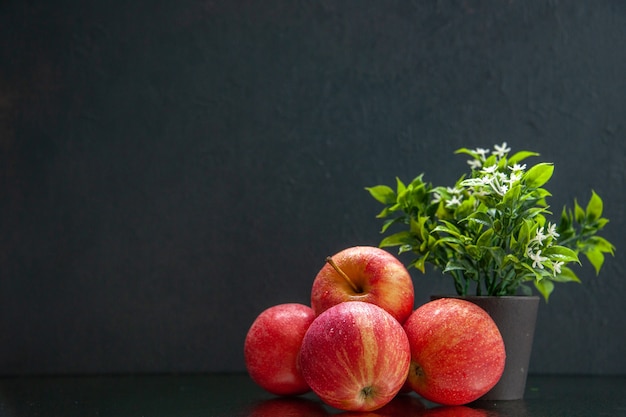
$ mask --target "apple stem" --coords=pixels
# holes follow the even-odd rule
[[[344,278],[355,292],[358,293],[362,293],[362,291],[350,278],[334,261],[329,255],[326,259],[326,262],[332,266],[338,274]]]

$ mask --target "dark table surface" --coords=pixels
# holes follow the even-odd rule
[[[264,416],[305,416],[310,417],[334,415],[342,412],[325,406],[313,393],[295,398],[279,398],[265,392],[254,384],[246,374],[212,374],[203,375],[115,376],[84,376],[8,377],[0,378],[0,416],[14,417],[33,416],[181,416],[223,417]],[[364,416],[455,416],[459,417],[490,416],[545,416],[549,417],[568,416],[626,416],[626,377],[531,376],[528,381],[525,398],[519,401],[479,402],[460,407],[440,407],[422,400],[415,395],[402,395],[380,412],[356,414]]]

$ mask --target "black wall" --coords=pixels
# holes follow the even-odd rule
[[[458,147],[488,147],[506,140],[514,150],[532,149],[556,164],[551,202],[556,212],[576,197],[585,202],[593,188],[605,200],[605,216],[611,220],[605,234],[619,249],[598,278],[588,266],[579,270],[584,283],[558,286],[549,303],[541,305],[531,373],[626,374],[626,321],[624,264],[626,131],[626,4],[622,1],[353,1],[78,1],[13,1],[0,2],[0,374],[53,373],[243,371],[242,345],[246,330],[259,312],[275,303],[308,302],[311,282],[327,255],[354,245],[379,243],[378,206],[363,187],[393,181],[396,175],[408,181],[423,171],[430,182],[451,185],[466,168],[465,157],[452,155]],[[418,305],[426,301],[432,292],[454,291],[450,278],[413,271]]]

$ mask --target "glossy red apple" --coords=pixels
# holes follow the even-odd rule
[[[386,310],[402,324],[413,311],[414,303],[414,289],[410,274],[404,266],[394,255],[380,248],[368,246],[355,246],[343,250],[328,258],[326,264],[321,268],[313,282],[311,298],[311,305],[317,315],[340,302],[351,301],[360,301],[372,303]]]
[[[395,318],[382,308],[370,303],[355,301],[339,303],[321,313],[311,324],[304,337],[300,353],[300,367],[304,378],[314,392],[327,404],[338,409],[352,411],[369,411],[377,409],[390,402],[396,395],[406,380],[410,361],[410,353],[408,340],[403,328]]]
[[[269,392],[278,395],[299,395],[311,391],[301,374],[298,363],[298,356],[303,337],[315,317],[314,311],[308,306],[297,303],[287,303],[273,306],[262,312],[252,324],[246,336],[244,346],[244,354],[246,366],[250,376],[256,383]]]
[[[505,349],[502,337],[495,323],[483,309],[468,301],[460,299],[444,298],[426,303],[413,312],[404,325],[411,348],[411,365],[407,381],[413,390],[427,400],[444,405],[462,405],[477,399],[489,391],[499,380],[504,369],[505,359]]]

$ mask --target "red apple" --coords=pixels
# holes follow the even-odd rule
[[[386,310],[402,324],[413,311],[414,301],[414,289],[410,274],[404,266],[395,256],[380,248],[368,246],[355,246],[343,250],[331,257],[327,257],[327,262],[318,273],[313,283],[311,298],[311,305],[317,315],[337,304],[347,301],[360,301],[372,303]]]
[[[301,374],[297,360],[301,344],[305,333],[315,317],[314,311],[308,306],[296,303],[288,303],[276,305],[265,310],[255,319],[246,336],[244,348],[245,363],[250,376],[256,383],[269,392],[278,395],[299,395],[311,391]]]
[[[326,404],[339,409],[351,411],[369,411],[377,409],[390,402],[396,395],[406,380],[409,368],[410,354],[408,339],[400,323],[390,314],[380,307],[370,303],[354,301],[338,304],[326,310],[315,319],[304,336],[299,359],[302,375],[311,388]]]
[[[444,405],[461,405],[476,400],[490,390],[499,380],[504,369],[505,359],[505,349],[502,337],[495,323],[483,309],[468,301],[460,299],[443,298],[426,303],[413,312],[404,325],[411,348],[411,364],[408,378],[408,382],[412,389],[427,400]]]

